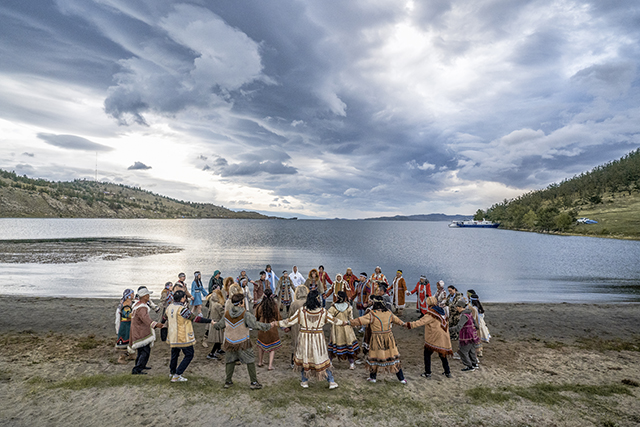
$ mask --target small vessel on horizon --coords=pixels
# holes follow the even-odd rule
[[[450,228],[497,228],[501,223],[495,223],[492,221],[488,221],[484,219],[481,221],[474,220],[456,221],[452,221],[449,225]]]

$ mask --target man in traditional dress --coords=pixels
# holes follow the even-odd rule
[[[361,272],[359,277],[358,284],[356,288],[356,295],[355,299],[356,303],[356,308],[359,313],[359,317],[364,315],[366,309],[368,305],[370,295],[372,294],[372,289],[370,281],[369,281],[365,272]],[[363,329],[364,327],[360,328]]]
[[[239,293],[231,297],[231,308],[225,312],[224,317],[212,326],[216,329],[225,329],[225,334],[223,348],[225,352],[226,370],[226,376],[224,388],[230,388],[233,384],[232,379],[235,367],[237,361],[246,364],[251,383],[250,384],[250,389],[261,389],[262,385],[258,383],[255,365],[255,357],[250,338],[250,329],[266,331],[270,329],[271,325],[256,321],[255,316],[247,311],[244,306],[245,299],[243,294]]]
[[[253,290],[253,308],[255,309],[262,300],[264,296],[264,292],[268,286],[270,287],[269,283],[266,279],[266,271],[261,271],[259,280],[255,282]]]
[[[353,273],[351,268],[347,268],[345,275],[343,276],[343,280],[347,282],[350,286],[351,291],[347,291],[347,293],[348,299],[351,304],[356,297],[356,284],[358,281],[358,277],[354,274]]]
[[[192,322],[201,323],[211,323],[211,319],[202,317],[200,313],[196,315],[190,311],[186,304],[186,294],[182,291],[177,291],[174,295],[173,302],[166,308],[166,314],[168,321],[168,339],[171,350],[170,370],[171,378],[171,382],[181,382],[188,381],[182,375],[189,365],[194,356],[194,345],[196,341],[193,329]],[[177,362],[181,351],[183,352],[184,357],[179,366]]]
[[[382,272],[380,267],[376,266],[374,270],[374,274],[372,274],[371,279],[370,279],[374,287],[373,288],[374,294],[376,290],[377,281],[378,282],[384,282],[386,285],[388,290],[389,286],[389,283],[386,277]]]
[[[319,265],[318,271],[319,279],[322,284],[324,291],[321,295],[322,297],[322,306],[325,307],[326,305],[326,299],[324,293],[328,290],[330,286],[327,285],[327,283],[332,286],[334,284],[333,283],[329,276],[325,271],[323,265]]]
[[[427,298],[431,296],[430,284],[425,275],[421,275],[419,281],[415,286],[414,290],[406,293],[408,295],[412,295],[418,292],[416,305],[418,314],[419,312],[421,318],[426,312],[428,307],[427,302]]]
[[[398,270],[395,277],[393,281],[392,289],[392,293],[394,306],[396,310],[397,315],[400,316],[403,314],[403,310],[405,306],[405,295],[407,291],[406,281],[402,276],[402,270]]]
[[[147,365],[150,355],[150,350],[155,340],[154,328],[163,328],[164,324],[153,321],[149,315],[150,306],[147,304],[152,293],[145,287],[140,287],[138,291],[139,300],[134,305],[132,309],[131,320],[130,341],[132,349],[137,350],[137,356],[135,365],[132,370],[132,375],[142,375],[146,374],[145,370],[150,369]]]

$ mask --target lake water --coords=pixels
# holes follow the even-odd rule
[[[202,271],[205,283],[216,268],[235,277],[244,268],[252,279],[269,263],[277,274],[296,265],[303,274],[323,263],[331,278],[351,267],[356,274],[364,271],[370,274],[378,264],[390,280],[402,268],[409,287],[413,289],[421,274],[425,274],[435,290],[435,282],[441,279],[463,291],[474,288],[484,302],[640,302],[640,242],[582,237],[546,235],[493,229],[450,229],[445,222],[229,220],[124,220],[102,219],[0,219],[0,239],[41,239],[107,237],[138,238],[183,247],[181,252],[109,261],[98,259],[69,264],[22,264],[0,263],[0,293],[7,295],[67,296],[76,297],[118,297],[124,289],[145,285],[159,294],[165,281],[176,281],[178,272],[184,271],[190,284],[195,270]]]

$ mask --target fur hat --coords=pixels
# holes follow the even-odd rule
[[[438,305],[438,299],[432,296],[427,298],[427,305],[430,306],[434,306]]]

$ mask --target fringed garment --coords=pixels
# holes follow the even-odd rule
[[[336,357],[341,360],[355,359],[360,350],[359,343],[351,326],[342,326],[332,325],[330,340],[328,347],[328,352],[331,356]],[[347,303],[336,303],[327,311],[335,318],[346,322],[353,319],[353,314],[352,307]]]
[[[352,320],[351,325],[355,326],[370,325],[371,331],[371,339],[369,347],[369,352],[367,356],[367,364],[370,372],[375,373],[379,371],[393,373],[397,373],[401,368],[400,356],[391,328],[393,323],[403,326],[404,322],[390,312],[386,311],[374,310],[376,311],[370,311],[362,317]]]
[[[281,347],[282,343],[279,336],[278,328],[272,328],[267,331],[258,331],[257,344],[263,351],[268,352],[274,351]],[[276,313],[277,317],[273,319],[268,319],[264,316],[262,303],[256,307],[256,318],[261,322],[265,323],[269,323],[274,320],[280,321],[281,317],[279,312]]]
[[[424,316],[416,321],[408,323],[409,329],[413,329],[424,325],[424,347],[443,356],[451,355],[453,354],[449,331],[448,321],[443,309],[439,307],[435,308],[431,305],[426,311]]]
[[[295,312],[292,316],[279,322],[279,327],[288,327],[298,324],[300,325],[299,340],[294,357],[294,362],[295,370],[300,371],[305,371],[306,377],[314,377],[320,380],[327,378],[326,370],[332,365],[328,356],[327,347],[323,330],[323,326],[328,322],[340,326],[346,325],[344,321],[335,318],[323,308],[317,308],[313,310],[308,310],[304,307]]]

